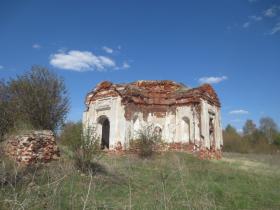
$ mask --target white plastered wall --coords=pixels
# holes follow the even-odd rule
[[[125,149],[128,145],[130,139],[134,138],[138,130],[149,124],[160,127],[162,131],[162,139],[168,143],[178,142],[200,144],[206,148],[210,149],[209,128],[209,111],[215,114],[214,126],[215,128],[215,143],[216,149],[220,149],[220,147],[223,143],[221,121],[220,108],[215,106],[210,105],[207,101],[201,100],[201,113],[196,113],[195,109],[191,106],[187,106],[177,107],[175,113],[167,112],[165,117],[158,117],[154,114],[150,113],[145,121],[142,112],[135,112],[131,120],[125,120],[125,112],[120,97],[109,97],[101,100],[98,100],[89,105],[89,109],[83,113],[83,122],[84,126],[96,127],[97,134],[101,137],[102,131],[100,124],[97,121],[100,116],[105,116],[109,119],[110,125],[110,140],[109,138],[110,149],[113,149],[119,140]],[[185,120],[185,119],[189,119],[187,125]]]
[[[119,140],[123,146],[125,142],[126,128],[126,121],[124,117],[124,109],[122,105],[121,104],[121,98],[119,97],[108,97],[98,100],[97,100],[90,104],[88,110],[83,113],[83,122],[84,128],[91,127],[96,130],[97,134],[97,136],[101,138],[102,134],[102,127],[98,121],[101,117],[107,117],[110,123],[109,146],[112,150],[116,145]]]
[[[214,116],[214,129],[215,145],[215,149],[220,149],[223,144],[222,130],[221,121],[221,117],[220,108],[209,104],[207,101],[203,100],[201,100],[201,131],[202,137],[204,144],[205,147],[209,149],[210,147],[209,127],[210,112],[211,113],[213,113],[210,115]]]

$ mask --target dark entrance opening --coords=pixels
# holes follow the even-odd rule
[[[102,135],[101,148],[104,149],[106,148],[109,149],[109,143],[110,127],[110,123],[108,119],[105,119],[102,124]]]

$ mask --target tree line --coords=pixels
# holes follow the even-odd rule
[[[223,150],[229,152],[252,153],[280,153],[280,132],[278,127],[276,123],[272,118],[268,117],[262,117],[259,122],[259,126],[257,127],[254,121],[249,119],[245,123],[241,133],[236,130],[231,124],[227,125],[223,132],[224,145]]]
[[[46,129],[55,131],[62,126],[66,118],[66,116],[69,110],[69,100],[67,90],[64,83],[64,80],[48,69],[40,66],[33,66],[31,69],[22,75],[17,76],[6,81],[4,80],[0,80],[0,141],[3,140],[5,135],[13,131],[21,128],[36,129]]]

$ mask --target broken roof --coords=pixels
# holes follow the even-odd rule
[[[207,101],[211,104],[220,107],[220,102],[218,97],[213,87],[209,84],[204,84],[196,88],[190,88],[181,83],[177,83],[173,81],[167,80],[140,80],[135,82],[130,83],[118,84],[114,84],[108,81],[104,81],[98,84],[94,90],[87,94],[86,101],[86,105],[89,105],[90,102],[99,99],[111,96],[120,96],[122,99],[122,104],[126,104],[145,105],[177,106],[194,103],[200,103],[200,99],[203,99]]]

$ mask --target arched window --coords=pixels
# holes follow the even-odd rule
[[[210,148],[216,147],[215,146],[215,131],[214,122],[215,124],[214,120],[214,116],[212,116],[214,115],[210,116],[209,121],[209,132]]]
[[[137,139],[138,133],[141,127],[139,118],[136,116],[135,116],[133,120],[133,136],[134,140],[136,137]]]
[[[188,117],[183,117],[181,123],[181,130],[182,142],[185,142],[186,143],[190,141],[190,121]]]
[[[155,126],[154,130],[154,134],[159,138],[161,139],[162,137],[162,131],[161,127],[157,126]]]

